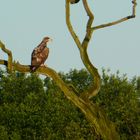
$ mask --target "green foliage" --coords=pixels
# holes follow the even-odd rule
[[[44,82],[35,74],[31,75],[26,75],[18,73],[12,73],[11,75],[4,73],[1,75],[0,82],[0,130],[1,128],[0,138],[6,140],[12,140],[10,139],[17,140],[29,140],[33,139],[37,140],[41,140],[45,139],[49,140],[59,140],[66,139],[71,140],[71,138],[75,139],[75,140],[79,139],[92,138],[93,140],[94,135],[90,128],[90,126],[84,118],[84,117],[75,106],[68,101],[64,96],[58,87],[48,78],[45,79]],[[47,86],[47,91],[46,89],[44,86]]]
[[[93,79],[89,73],[84,69],[79,70],[73,69],[75,70],[70,70],[70,72],[65,74],[64,73],[60,73],[60,75],[65,82],[69,84],[72,84],[76,89],[79,93],[85,91],[83,90],[87,90],[90,84]]]
[[[6,72],[0,71],[0,140],[47,140],[89,140],[100,139],[95,134],[94,130],[86,120],[83,114],[68,100],[66,98],[60,89],[56,86],[55,82],[48,77],[43,80],[38,77],[38,75],[33,74],[27,75],[20,73],[15,72],[11,74],[7,74]],[[129,81],[126,76],[119,76],[119,73],[115,74],[109,74],[103,69],[102,82],[102,87],[100,93],[92,100],[97,104],[104,109],[110,119],[117,125],[117,129],[120,135],[122,140],[136,140],[140,139],[140,100],[137,98],[140,98],[140,78],[135,78]],[[82,69],[83,70],[72,70],[68,73],[60,73],[60,76],[69,84],[73,84],[76,88],[76,90],[81,92],[87,89],[92,79],[88,72]]]
[[[140,137],[140,112],[139,105],[140,103],[138,99],[140,97],[138,94],[137,85],[138,79],[135,78],[130,81],[127,79],[126,75],[120,76],[118,71],[116,74],[109,74],[104,70],[103,69],[102,83],[102,87],[98,96],[94,98],[94,102],[95,102],[101,106],[105,111],[109,117],[117,126],[122,140],[128,140],[139,139]]]

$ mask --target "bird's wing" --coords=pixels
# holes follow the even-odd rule
[[[43,51],[45,49],[46,45],[47,44],[43,41],[35,48],[39,50],[39,51]]]
[[[32,57],[36,56],[42,52],[45,48],[46,47],[46,43],[43,41],[33,50],[32,55]]]
[[[45,64],[44,63],[48,57],[49,53],[49,48],[44,48],[44,49],[39,55],[40,61],[41,59],[41,64]]]
[[[39,65],[38,61],[37,60],[39,59],[37,59],[39,56],[41,52],[41,51],[37,46],[33,51],[31,55],[31,65]]]
[[[34,49],[32,53],[31,64],[32,70],[35,71],[41,64],[45,64],[44,63],[47,58],[49,53],[49,49],[48,48],[44,48],[44,50],[40,52],[40,49],[39,52],[37,47],[36,49]]]

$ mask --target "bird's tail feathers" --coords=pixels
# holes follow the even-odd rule
[[[32,73],[35,72],[38,67],[32,66],[30,66],[30,69]]]

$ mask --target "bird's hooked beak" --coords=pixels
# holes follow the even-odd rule
[[[47,42],[46,43],[46,47],[48,43],[52,43],[53,39],[49,38]]]
[[[52,42],[54,40],[50,38],[49,38],[48,42]]]

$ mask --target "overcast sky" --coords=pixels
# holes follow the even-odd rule
[[[68,72],[69,70],[74,68],[79,69],[84,68],[80,58],[78,50],[74,42],[67,29],[65,21],[65,0],[0,0],[0,40],[5,43],[6,47],[11,50],[13,54],[14,60],[19,61],[20,63],[29,65],[33,48],[37,46],[41,41],[44,36],[48,36],[52,38],[53,42],[49,44],[50,50],[50,54],[46,64],[51,67],[58,71]],[[126,73],[129,77],[136,76],[134,75],[140,76],[140,7],[138,3],[137,10],[137,17],[128,21],[115,26],[98,30],[94,32],[93,37],[89,45],[89,56],[93,64],[101,71],[102,67],[106,68],[110,68],[112,72],[116,72],[118,69],[122,73]],[[127,16],[131,14],[132,5],[131,1],[125,0],[107,0],[109,1],[101,0],[88,0],[95,17],[94,25],[105,23]],[[81,41],[85,34],[85,30],[87,19],[88,19],[83,7],[82,2],[75,5],[71,5],[71,17],[72,23],[77,34]],[[0,52],[0,59],[7,59],[6,55]]]

